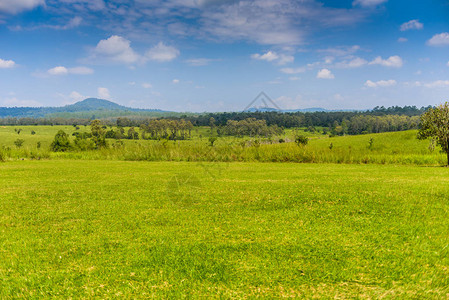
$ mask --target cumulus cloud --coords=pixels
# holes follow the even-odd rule
[[[418,21],[420,20],[414,19],[402,24],[400,27],[400,31],[415,30],[419,30],[423,28],[423,24]]]
[[[179,50],[174,47],[165,45],[163,42],[159,42],[157,45],[150,49],[146,52],[145,57],[149,59],[150,60],[152,60],[160,62],[166,62],[174,60],[175,58],[179,56],[180,52]]]
[[[427,44],[431,46],[445,46],[449,45],[449,33],[447,32],[442,32],[444,33],[437,34],[427,41]]]
[[[373,88],[380,87],[386,87],[393,86],[397,84],[396,80],[382,80],[374,82],[370,80],[367,80],[364,85],[367,87]]]
[[[401,57],[397,56],[391,56],[387,59],[381,59],[383,58],[379,56],[369,63],[371,65],[377,65],[375,64],[381,65],[387,67],[393,67],[398,68],[402,67],[403,63],[403,61]]]
[[[355,0],[354,2],[353,0],[353,5],[359,5],[363,7],[371,7],[379,5],[387,2],[389,0]]]
[[[90,68],[81,66],[72,68],[67,68],[63,66],[57,66],[53,68],[52,68],[47,71],[48,74],[53,75],[64,75],[71,74],[82,75],[86,75],[93,74],[94,70]]]
[[[173,84],[177,84],[181,81],[178,79],[173,79],[172,82]]]
[[[298,67],[300,68],[282,68],[281,71],[282,73],[289,74],[296,74],[305,72],[307,70],[303,67]]]
[[[19,99],[15,97],[9,97],[11,98],[1,99],[0,103],[1,101],[2,106],[11,107],[40,107],[43,105],[39,102],[34,100],[27,100]]]
[[[449,68],[449,62],[448,60],[447,65]]]
[[[152,85],[149,83],[142,83],[142,87],[146,89],[152,88]]]
[[[42,5],[46,5],[44,0],[1,0],[0,3],[0,12],[2,12],[12,14],[16,14],[22,12],[22,11],[31,10],[38,6]]]
[[[403,43],[403,42],[407,42],[409,40],[407,38],[401,37],[399,39],[398,37],[398,42]]]
[[[111,98],[110,93],[108,89],[104,87],[98,87],[97,92],[99,98],[102,99],[109,99]]]
[[[316,78],[323,79],[334,79],[335,77],[330,70],[326,69],[320,69],[322,70],[318,71]]]
[[[68,69],[66,67],[62,66],[58,66],[48,70],[47,72],[51,75],[64,75],[68,74]]]
[[[255,53],[257,54],[252,54],[251,57],[252,59],[268,61],[269,62],[274,62],[278,64],[279,65],[283,65],[288,63],[292,63],[294,61],[294,57],[290,55],[284,54],[277,54],[276,52],[272,51],[268,51],[267,53],[261,54]]]
[[[0,69],[12,68],[16,65],[14,61],[12,60],[6,60],[0,59]]]
[[[141,58],[138,54],[134,52],[130,45],[130,41],[120,36],[114,35],[106,39],[100,41],[97,45],[94,50],[94,54],[92,59],[103,59],[110,60],[116,62],[130,64],[137,62]]]

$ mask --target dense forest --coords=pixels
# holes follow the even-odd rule
[[[239,124],[245,124],[245,120],[255,120],[264,121],[265,125],[275,131],[274,127],[283,128],[305,127],[312,132],[318,127],[324,128],[322,132],[336,135],[353,134],[374,133],[417,129],[419,125],[419,116],[431,106],[419,108],[412,106],[401,107],[395,106],[390,108],[379,107],[366,111],[315,112],[290,112],[284,113],[271,111],[267,112],[234,112],[210,113],[149,118],[136,116],[101,119],[103,125],[116,125],[120,127],[140,127],[152,136],[166,135],[163,133],[157,133],[153,130],[147,129],[163,123],[155,123],[156,120],[162,120],[182,122],[196,126],[213,126],[221,129],[222,134],[228,134],[232,131],[241,130],[235,128]],[[88,118],[32,118],[28,117],[22,118],[0,118],[0,125],[88,125],[93,120]]]

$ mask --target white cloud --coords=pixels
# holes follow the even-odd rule
[[[419,86],[423,86],[429,88],[440,88],[449,87],[449,80],[438,80],[433,82],[427,83],[416,82],[416,85]]]
[[[294,56],[285,54],[277,54],[277,53],[273,51],[269,51],[263,54],[252,54],[251,57],[252,59],[268,61],[269,62],[274,62],[278,64],[279,65],[285,65],[285,64],[294,62]]]
[[[71,74],[82,75],[86,75],[93,74],[94,70],[90,68],[81,66],[82,67],[67,68],[63,66],[58,66],[48,70],[47,73],[51,75],[64,75]]]
[[[131,64],[136,62],[141,58],[138,54],[134,52],[130,45],[130,41],[120,36],[114,35],[106,39],[100,41],[97,45],[94,50],[94,55],[90,60],[103,59],[110,60],[115,62]]]
[[[0,59],[0,69],[9,68],[13,68],[15,66],[15,62],[11,60],[6,60]]]
[[[389,0],[355,0],[354,2],[353,0],[353,5],[359,5],[364,7],[368,7],[375,6],[379,5],[388,1]]]
[[[180,52],[179,50],[171,46],[166,46],[164,43],[160,42],[157,45],[147,51],[145,55],[148,59],[160,62],[166,62],[174,60],[175,58],[179,56]]]
[[[86,97],[79,93],[75,91],[72,91],[69,96],[69,97],[72,101],[72,103],[84,100],[84,99],[88,97]]]
[[[295,81],[300,80],[300,77],[293,76],[288,78],[290,79],[288,80]]]
[[[4,13],[14,14],[19,13],[26,10],[31,10],[40,5],[45,5],[45,1],[43,0],[0,0],[0,12],[6,12]]]
[[[296,74],[305,72],[307,70],[303,67],[298,67],[300,68],[283,68],[280,70],[282,73],[289,74]]]
[[[407,38],[401,37],[399,39],[398,37],[398,42],[403,43],[403,42],[407,42],[409,40]]]
[[[53,68],[46,71],[51,75],[64,75],[68,74],[68,69],[66,67],[60,66],[58,66]]]
[[[173,79],[172,82],[173,84],[177,84],[181,81],[178,79]]]
[[[449,62],[448,60],[447,65],[449,68]]]
[[[109,99],[111,98],[110,93],[108,89],[103,87],[99,87],[97,90],[98,97],[101,99]]]
[[[415,30],[419,30],[423,28],[423,24],[418,21],[420,20],[414,19],[402,24],[400,27],[400,31]]]
[[[361,67],[368,64],[368,61],[359,57],[355,57],[350,60],[347,60],[340,62],[336,64],[336,67],[345,68],[356,68]]]
[[[326,69],[321,69],[317,74],[316,78],[323,79],[334,79],[335,77],[330,70]]]
[[[383,66],[390,67],[395,67],[397,68],[402,67],[403,63],[403,61],[401,57],[397,56],[391,56],[387,59],[382,59],[382,57],[378,56],[372,61],[368,64],[373,65],[378,64]]]
[[[364,85],[367,87],[373,88],[378,87],[386,87],[393,86],[397,84],[396,80],[382,80],[374,82],[370,80],[367,80]]]
[[[323,49],[319,49],[318,52],[334,56],[347,56],[355,53],[360,50],[360,46],[358,45],[355,45],[351,46],[343,46],[331,48]]]
[[[444,46],[449,45],[449,33],[447,32],[442,32],[444,33],[437,34],[427,41],[427,44],[431,46]]]
[[[142,87],[147,89],[152,88],[152,85],[149,83],[142,83]]]
[[[276,52],[269,51],[267,53],[260,55],[262,54],[253,54],[252,53],[251,58],[259,60],[263,60],[271,62],[272,61],[279,59],[279,57]]]

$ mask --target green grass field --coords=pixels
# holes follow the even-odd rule
[[[208,161],[271,162],[334,163],[367,164],[396,164],[437,166],[447,164],[446,155],[440,153],[437,146],[433,151],[429,148],[430,142],[416,140],[417,130],[409,131],[337,137],[330,137],[320,134],[303,133],[309,136],[310,140],[308,145],[304,147],[298,147],[294,142],[278,143],[280,138],[290,141],[294,140],[294,130],[286,130],[285,135],[279,137],[265,138],[220,136],[211,148],[209,140],[210,129],[204,127],[193,130],[192,139],[180,141],[122,140],[124,147],[113,147],[117,140],[109,139],[110,148],[99,151],[72,151],[68,153],[55,153],[48,150],[57,131],[61,129],[68,133],[73,141],[72,133],[76,131],[73,126],[2,126],[0,130],[0,160],[43,159],[74,159],[107,160],[158,161]],[[19,138],[25,141],[22,147],[18,149],[13,143]],[[81,126],[80,131],[90,131],[89,127]],[[21,128],[22,132],[18,135],[15,130]],[[41,142],[41,148],[37,148],[37,142]],[[33,129],[35,134],[30,134]]]
[[[108,298],[112,297],[205,298],[301,297],[348,298],[449,298],[449,201],[449,168],[390,165],[309,164],[275,163],[145,162],[62,160],[39,161],[13,161],[0,164],[0,298]]]

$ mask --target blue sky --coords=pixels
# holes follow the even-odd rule
[[[402,0],[350,0],[346,1],[288,0],[182,0],[133,0],[0,0],[0,106],[62,106],[90,97],[105,98],[126,106],[182,111],[239,111],[263,90],[283,109],[318,107],[330,109],[364,109],[379,106],[406,105],[427,106],[449,101],[449,0],[408,1]]]

